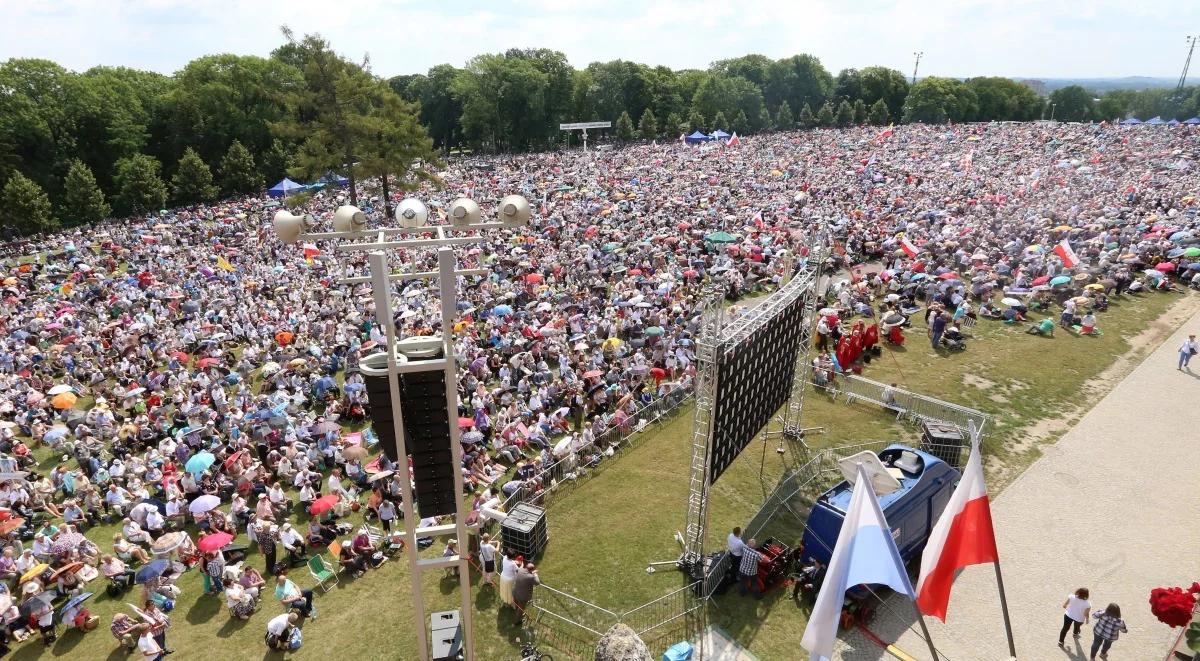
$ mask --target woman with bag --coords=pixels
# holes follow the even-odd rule
[[[1096,623],[1094,630],[1094,639],[1091,647],[1090,660],[1095,661],[1098,650],[1101,659],[1107,659],[1107,652],[1111,646],[1118,638],[1120,633],[1128,633],[1126,623],[1121,619],[1121,612],[1119,606],[1114,603],[1110,603],[1103,612],[1095,617]]]
[[[1068,596],[1062,607],[1064,611],[1063,622],[1059,637],[1059,647],[1064,649],[1065,638],[1068,631],[1073,627],[1074,631],[1073,635],[1075,639],[1079,639],[1082,626],[1088,622],[1091,608],[1088,599],[1090,590],[1081,587]]]

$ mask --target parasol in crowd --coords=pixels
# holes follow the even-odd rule
[[[313,501],[309,508],[310,515],[320,515],[332,509],[340,500],[339,494],[328,494]]]
[[[92,597],[94,593],[90,592],[83,592],[71,598],[65,603],[63,605],[60,610],[60,614],[65,613],[78,606]]]
[[[135,576],[135,583],[139,584],[143,584],[152,579],[160,577],[167,572],[171,564],[169,560],[163,559],[156,559],[146,564],[138,570]]]
[[[84,563],[79,561],[69,563],[55,570],[51,575],[49,580],[54,581],[64,575],[76,572],[84,566]]]
[[[221,503],[220,497],[210,494],[206,494],[198,497],[189,505],[189,512],[193,514],[198,514],[205,513],[219,506]]]
[[[45,563],[40,563],[32,567],[22,575],[19,582],[23,583],[39,576],[48,569],[51,567]]]
[[[208,535],[200,539],[197,543],[197,547],[200,551],[207,552],[214,552],[230,544],[234,538],[231,534],[224,532],[217,532]]]
[[[395,473],[391,470],[387,470],[372,474],[369,478],[369,482],[374,482],[382,480],[391,476]]]
[[[186,533],[177,531],[166,533],[155,540],[151,546],[151,550],[156,554],[163,554],[172,552],[184,544],[188,538]]]
[[[363,459],[368,455],[368,451],[362,445],[354,445],[343,450],[342,453],[343,458],[347,460]]]
[[[211,453],[206,451],[198,453],[189,459],[185,466],[185,470],[194,475],[198,475],[205,472],[216,461],[216,457]]]

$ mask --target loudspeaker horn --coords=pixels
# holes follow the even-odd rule
[[[294,214],[286,210],[280,210],[274,216],[273,223],[280,240],[286,244],[292,244],[298,241],[300,235],[306,225],[305,218]]]
[[[334,230],[338,232],[359,231],[363,230],[366,226],[367,222],[365,214],[361,210],[354,206],[350,205],[343,205],[334,212],[333,223]]]
[[[410,228],[423,226],[427,221],[429,214],[428,209],[424,203],[417,199],[413,198],[406,198],[396,207],[395,214],[396,219],[401,226]]]
[[[461,198],[454,201],[450,207],[449,212],[450,219],[453,224],[459,226],[475,224],[480,222],[481,214],[481,210],[479,206],[475,201],[468,198]]]
[[[528,223],[532,213],[529,201],[522,195],[515,194],[506,196],[502,199],[499,205],[498,210],[500,221],[508,223],[517,222],[524,224]]]

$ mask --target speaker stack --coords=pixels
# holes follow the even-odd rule
[[[502,543],[505,549],[510,549],[529,560],[541,553],[548,543],[548,530],[543,509],[526,503],[520,503],[512,508],[501,524]]]

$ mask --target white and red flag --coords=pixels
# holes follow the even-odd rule
[[[917,248],[907,237],[901,236],[899,239],[899,245],[908,257],[915,258],[919,252]]]
[[[734,147],[740,145],[740,140],[735,131],[727,142],[727,146]]]
[[[944,621],[952,585],[959,570],[967,566],[998,562],[998,554],[979,448],[976,439],[960,480],[945,509],[933,529],[922,555],[920,576],[916,588],[918,606],[921,612]]]
[[[1079,264],[1079,258],[1065,238],[1053,247],[1053,252],[1060,258],[1066,268],[1073,268]]]

